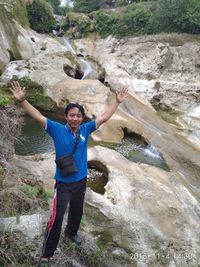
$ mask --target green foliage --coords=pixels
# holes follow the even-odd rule
[[[99,0],[89,0],[91,1],[85,0],[75,0],[74,3],[74,11],[76,12],[89,13],[91,12],[99,9]]]
[[[20,190],[24,193],[30,198],[40,198],[44,200],[44,201],[48,201],[52,196],[53,194],[52,190],[48,189],[42,190],[36,185],[37,186],[27,185],[29,184],[25,184],[20,187]]]
[[[20,82],[21,86],[26,88],[26,97],[28,101],[36,107],[39,107],[44,110],[49,109],[54,105],[48,96],[46,95],[44,90],[43,87],[36,82],[27,77],[24,77],[20,79]]]
[[[187,7],[186,14],[181,14],[183,15],[183,19],[182,20],[186,23],[182,26],[184,26],[183,31],[191,33],[199,34],[200,32],[200,1],[198,0],[190,0]]]
[[[116,32],[117,31],[116,29],[117,21],[117,17],[115,13],[111,12],[108,14],[101,10],[97,12],[96,17],[96,29],[99,35],[104,38],[105,37]]]
[[[13,102],[14,102],[12,97],[10,96],[0,96],[0,107],[8,106],[9,105],[13,104]]]
[[[150,24],[150,30],[155,33],[160,32],[179,32],[196,33],[200,33],[200,4],[199,0],[190,0],[192,1],[184,0],[158,0],[157,7],[151,19]]]
[[[103,38],[111,34],[118,36],[133,36],[143,34],[166,32],[183,32],[195,34],[200,33],[200,0],[161,0],[147,1],[135,0],[135,1],[121,0],[112,1],[108,0],[102,0],[98,1],[94,0],[90,1],[82,0],[76,0],[75,3],[74,9],[79,12],[83,12],[87,13],[96,10],[97,11],[89,15],[96,19],[96,31]],[[65,25],[67,30],[74,25],[72,24],[76,24],[77,28],[76,30],[86,32],[90,25],[86,22],[75,22],[71,21]],[[127,8],[121,10],[121,12],[116,13],[108,9],[99,9],[105,7],[114,6],[123,6],[127,5]]]
[[[80,225],[81,224],[82,225],[86,225],[88,221],[87,220],[86,216],[84,214],[81,219]]]
[[[44,91],[43,87],[36,82],[31,80],[29,77],[24,77],[20,79],[20,82],[21,86],[26,88],[26,92],[28,95],[34,93],[32,94],[36,94],[38,93],[43,94],[44,92]]]
[[[151,16],[151,12],[148,10],[143,8],[143,7],[136,4],[133,4],[127,9],[123,15],[119,20],[116,34],[124,36],[125,35],[135,35],[144,34],[148,32],[148,28],[149,20]]]
[[[53,10],[50,4],[46,2],[43,0],[33,0],[32,4],[29,4],[27,7],[28,16],[31,27],[31,28],[40,33],[50,33],[54,27],[56,22],[54,17],[53,14]]]
[[[48,201],[51,197],[52,199],[53,191],[51,189],[47,189],[43,191],[41,196],[43,200],[44,199],[46,201]]]
[[[63,30],[66,30],[70,28],[75,28],[76,32],[78,32],[83,36],[87,35],[90,31],[91,27],[91,21],[89,17],[87,15],[83,14],[76,13],[72,12],[68,13],[65,19],[65,21],[63,25],[62,26]]]
[[[111,8],[120,6],[124,6],[134,2],[138,2],[141,0],[114,0],[116,1],[110,0],[89,0],[91,1],[83,0],[75,0],[74,3],[74,11],[78,12],[89,13],[93,11],[100,10],[98,9],[105,8]]]
[[[60,1],[58,0],[45,0],[48,2],[52,5],[53,8],[56,7],[60,6]]]
[[[108,13],[104,11],[101,10],[97,12],[96,17],[96,27],[97,31],[101,37],[105,37],[111,34],[118,35],[118,36],[135,35],[147,33],[148,26],[150,15],[151,17],[151,12],[147,10],[146,10],[142,7],[135,4],[129,6],[125,11],[122,16],[120,16],[113,12]]]
[[[24,184],[24,185],[21,186],[20,190],[24,193],[29,197],[32,198],[36,198],[39,192],[38,188],[36,187]]]
[[[59,7],[55,7],[54,12],[55,14],[59,15],[63,15],[63,16],[70,12],[72,12],[73,8],[69,6],[57,6]]]

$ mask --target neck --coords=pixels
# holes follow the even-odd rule
[[[78,127],[74,128],[69,125],[70,130],[74,133],[74,135],[77,133],[78,129]]]

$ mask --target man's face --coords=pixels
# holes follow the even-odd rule
[[[78,128],[80,124],[81,124],[83,120],[83,116],[79,109],[76,107],[72,108],[68,111],[67,117],[66,115],[65,117],[69,125],[72,129]]]

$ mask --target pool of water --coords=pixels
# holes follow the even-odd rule
[[[95,192],[103,195],[105,193],[105,189],[104,187],[107,183],[108,179],[107,178],[102,171],[98,170],[94,167],[89,167],[88,172],[87,186],[89,187]]]
[[[31,118],[28,116],[24,116],[24,120],[20,137],[16,140],[15,145],[15,153],[19,155],[31,155],[39,153],[50,152],[54,151],[54,146],[51,138],[45,131],[42,127]],[[58,121],[58,122],[65,123],[65,121],[63,117],[52,113],[47,113],[44,115],[51,119]]]

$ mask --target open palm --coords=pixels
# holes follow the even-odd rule
[[[15,99],[18,101],[20,101],[25,98],[25,88],[22,88],[18,81],[14,81],[10,84],[12,85],[12,89],[11,90]]]
[[[129,95],[128,88],[126,87],[122,88],[121,90],[117,91],[116,92],[116,99],[118,103],[120,103],[124,101],[128,96]]]

